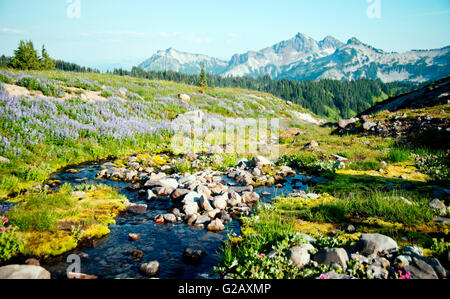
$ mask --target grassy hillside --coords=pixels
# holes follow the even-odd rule
[[[200,109],[208,113],[208,117],[211,122],[229,117],[237,119],[247,118],[272,117],[280,118],[292,125],[302,122],[302,113],[311,113],[297,105],[288,106],[286,102],[269,94],[241,89],[227,88],[201,89],[197,87],[165,81],[156,81],[105,74],[73,73],[58,71],[48,71],[16,72],[9,70],[0,70],[0,79],[3,83],[1,89],[0,135],[3,141],[0,147],[0,155],[10,160],[9,164],[0,164],[0,198],[32,187],[34,182],[41,183],[54,171],[66,165],[142,151],[161,151],[165,148],[176,129],[171,124],[171,120],[179,114]],[[179,93],[187,93],[192,99],[188,102],[178,99]],[[7,94],[6,90],[21,95],[13,99]]]

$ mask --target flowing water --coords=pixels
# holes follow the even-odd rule
[[[220,247],[230,231],[240,234],[240,223],[236,220],[232,221],[224,232],[218,233],[212,233],[204,229],[197,229],[182,223],[159,226],[153,220],[156,215],[169,213],[174,206],[171,201],[162,199],[150,202],[139,196],[137,191],[126,190],[130,183],[100,179],[95,179],[103,163],[81,165],[69,168],[79,171],[74,173],[64,171],[54,174],[51,179],[58,179],[63,184],[68,183],[74,186],[85,183],[99,183],[111,186],[127,197],[130,202],[148,204],[146,214],[119,215],[116,219],[116,224],[109,227],[111,233],[102,239],[91,242],[61,256],[44,261],[40,264],[52,273],[52,278],[66,278],[66,268],[74,261],[66,259],[72,254],[78,254],[81,258],[81,273],[95,275],[102,279],[125,278],[145,278],[139,272],[140,264],[156,260],[160,262],[160,269],[157,277],[165,279],[183,279],[220,278],[214,273],[213,268],[217,263]],[[289,178],[282,189],[264,187],[256,188],[255,192],[261,195],[261,201],[268,202],[274,197],[283,194],[290,194],[294,189],[305,189],[305,186],[298,182],[299,176],[295,178]],[[185,264],[182,259],[183,250],[187,247],[201,248],[207,254],[198,267]],[[139,250],[145,253],[140,261],[133,260],[132,251]],[[128,236],[132,232],[140,235],[140,240],[130,242]],[[233,184],[232,180],[224,177],[228,184]]]

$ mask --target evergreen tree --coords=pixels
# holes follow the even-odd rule
[[[34,48],[32,41],[24,42],[26,41],[20,41],[18,49],[15,50],[15,54],[11,62],[11,67],[18,69],[27,70],[36,70],[40,69],[40,63],[37,51]]]
[[[42,53],[40,61],[41,69],[46,70],[53,70],[56,68],[56,64],[54,60],[51,58],[50,57],[47,52],[44,45],[42,47]]]
[[[200,79],[198,85],[203,88],[208,86],[207,83],[205,68],[204,62],[203,64],[202,62],[202,67],[200,75]]]

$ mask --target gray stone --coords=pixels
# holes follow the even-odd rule
[[[261,170],[257,168],[254,168],[252,172],[252,175],[255,176],[260,176],[261,174]]]
[[[185,198],[183,197],[191,191],[187,189],[177,189],[169,196],[174,200],[179,200],[183,198]]]
[[[191,216],[197,213],[199,209],[199,207],[197,203],[196,202],[192,202],[183,206],[183,210],[186,215],[187,216]]]
[[[356,229],[353,225],[350,224],[347,228],[348,229],[346,229],[348,233],[353,233],[357,230]]]
[[[214,219],[208,224],[207,229],[212,232],[219,232],[225,230],[225,227],[220,219]]]
[[[138,214],[142,214],[146,213],[147,207],[147,205],[143,204],[138,204],[132,203],[126,207],[126,211],[132,213]]]
[[[165,179],[163,179],[159,181],[160,186],[167,188],[176,189],[178,188],[178,183],[175,179],[169,178]]]
[[[211,205],[208,199],[203,195],[202,195],[199,201],[199,204],[202,209],[206,211],[211,211],[215,209],[211,206]]]
[[[189,175],[185,176],[179,179],[178,183],[182,185],[196,181],[197,177],[194,175]]]
[[[427,263],[432,267],[439,278],[442,279],[447,278],[447,273],[446,269],[442,266],[438,259],[434,258],[429,258],[431,259],[427,259]]]
[[[372,272],[371,273],[372,278],[377,279],[386,279],[388,278],[389,272],[385,269],[382,267],[375,265],[370,265],[368,268],[368,270]]]
[[[344,248],[333,248],[331,249],[323,249],[318,252],[317,253],[314,257],[313,260],[320,264],[325,264],[331,266],[335,264],[339,265],[342,269],[347,270],[348,255]]]
[[[254,203],[258,201],[260,197],[256,192],[244,192],[242,195],[242,201],[245,203]]]
[[[213,199],[213,206],[216,208],[220,210],[224,210],[227,206],[227,202],[224,198],[220,197]]]
[[[311,244],[303,244],[301,245],[292,247],[287,253],[287,258],[291,260],[296,266],[301,268],[307,265],[310,261],[310,252],[315,249],[314,248]]]
[[[211,221],[210,217],[209,217],[206,215],[202,215],[198,216],[196,221],[195,224],[206,224],[210,222]]]
[[[171,195],[174,191],[174,189],[173,188],[165,187],[157,187],[153,189],[153,190],[159,198],[160,197],[167,197]]]
[[[182,201],[183,204],[187,204],[194,203],[198,202],[200,200],[201,196],[199,193],[192,191],[185,195],[184,199]]]
[[[447,214],[447,210],[445,204],[438,199],[434,199],[428,203],[428,206],[432,209],[437,211],[441,216],[445,216]]]
[[[52,274],[48,271],[42,267],[33,265],[9,265],[7,266],[0,267],[0,279],[50,279]]]
[[[0,156],[0,163],[2,163],[9,164],[10,162],[10,160],[4,157]]]
[[[365,122],[363,125],[364,130],[368,130],[367,131],[372,129],[372,128],[377,126],[377,124],[373,122],[372,122],[368,121],[370,122]]]
[[[177,222],[177,219],[175,215],[173,214],[165,214],[164,216],[163,214],[164,220],[167,223],[173,223]]]
[[[196,266],[200,264],[203,259],[207,254],[201,249],[196,247],[192,248],[193,247],[187,247],[184,251],[182,257],[183,261],[187,264]]]
[[[336,154],[332,154],[331,156],[338,161],[343,162],[349,161],[348,160],[348,159],[342,156]]]
[[[146,276],[148,277],[152,277],[156,275],[158,273],[159,269],[160,266],[158,261],[153,261],[149,263],[145,263],[140,266],[140,272]]]
[[[205,186],[204,185],[199,185],[196,189],[195,188],[196,192],[207,197],[211,196],[211,190]]]
[[[403,268],[406,272],[410,272],[411,274],[411,278],[414,279],[438,279],[438,277],[432,266],[431,266],[424,261],[413,257],[413,264],[411,265],[404,266]]]
[[[310,193],[306,194],[307,198],[314,199],[318,199],[320,196],[317,194],[313,193]]]
[[[360,264],[369,264],[369,262],[370,262],[368,258],[364,256],[359,254],[354,253],[352,254],[351,254],[350,258],[355,261],[359,263]]]
[[[423,251],[420,247],[416,246],[405,246],[403,249],[403,253],[406,255],[410,255],[423,256]]]
[[[270,160],[262,156],[257,156],[252,159],[252,163],[255,167],[256,166],[259,164],[266,165],[270,165],[273,163]]]
[[[360,238],[356,243],[353,249],[353,252],[358,252],[366,256],[373,256],[381,252],[396,252],[399,248],[396,242],[391,238],[384,235],[378,234],[363,234]]]
[[[401,256],[397,256],[395,260],[395,264],[402,267],[407,266],[409,266],[412,262],[412,257],[408,255],[399,255]]]
[[[343,120],[339,120],[338,125],[340,128],[345,129],[348,125],[356,122],[358,120],[354,118],[350,118],[352,119]]]

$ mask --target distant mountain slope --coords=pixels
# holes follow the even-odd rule
[[[186,53],[171,48],[164,51],[159,51],[149,59],[140,64],[138,67],[147,70],[163,71],[168,70],[189,74],[198,74],[200,71],[202,62],[205,63],[205,68],[207,72],[216,74],[224,72],[228,63],[222,60],[204,55]]]
[[[206,69],[209,73],[227,76],[250,76],[255,77],[269,75],[274,79],[313,80],[325,79],[352,80],[364,78],[379,79],[384,82],[402,81],[415,82],[423,82],[437,80],[450,74],[450,46],[433,50],[415,50],[404,53],[388,53],[365,44],[353,37],[345,44],[329,35],[321,41],[317,41],[303,34],[299,33],[293,38],[276,44],[258,51],[250,51],[243,54],[237,54],[232,57],[229,62],[203,55],[185,53],[172,49],[160,51],[138,66],[145,70],[171,70],[191,74],[200,72],[201,61],[205,62]]]
[[[361,113],[360,115],[371,115],[376,114],[382,111],[386,111],[393,112],[406,109],[418,109],[426,107],[431,107],[449,103],[450,99],[450,77],[446,77],[422,88],[399,96],[388,99],[376,105]]]
[[[359,114],[358,118],[354,118],[349,120],[341,120],[336,131],[337,134],[346,134],[353,133],[365,135],[378,135],[384,137],[391,137],[396,138],[399,143],[407,145],[413,144],[418,147],[422,147],[442,149],[447,151],[450,145],[450,124],[448,120],[450,115],[450,77],[446,77],[414,91],[386,100]],[[448,165],[450,160],[446,159]]]

